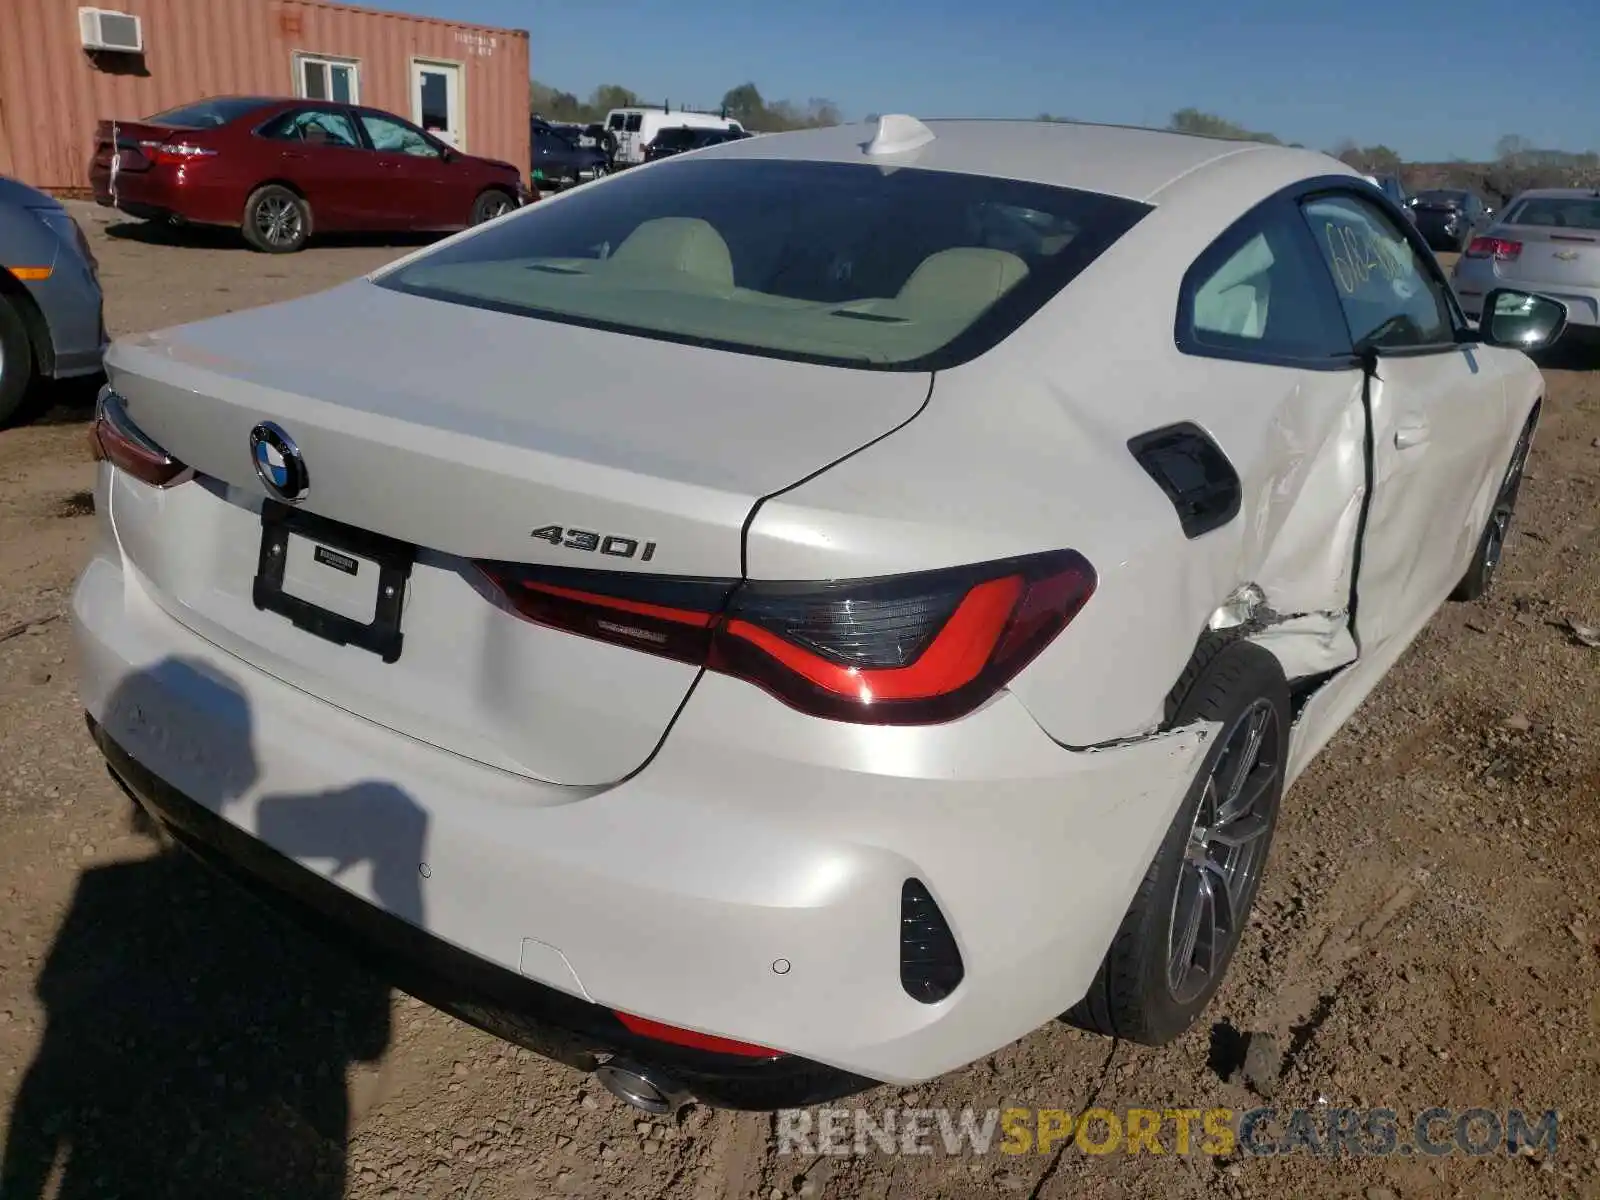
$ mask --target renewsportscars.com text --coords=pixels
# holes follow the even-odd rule
[[[823,1108],[780,1111],[776,1120],[779,1155],[920,1155],[1051,1154],[1068,1147],[1089,1155],[1128,1154],[1268,1157],[1289,1154],[1362,1157],[1519,1154],[1532,1149],[1554,1157],[1560,1140],[1558,1111],[1428,1108],[1406,1119],[1393,1109],[1319,1106],[1312,1108],[1182,1108],[1073,1111],[1047,1108],[892,1108],[874,1112],[861,1108]]]

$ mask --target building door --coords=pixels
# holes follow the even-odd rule
[[[454,148],[465,149],[465,141],[460,82],[462,69],[459,64],[412,60],[412,116],[418,126]]]

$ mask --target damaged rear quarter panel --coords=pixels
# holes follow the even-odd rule
[[[1354,657],[1345,615],[1365,474],[1365,425],[1359,368],[1315,371],[1184,355],[1173,344],[1173,318],[1180,281],[1189,264],[1239,213],[1236,189],[1219,186],[1202,221],[1193,207],[1155,211],[1011,337],[970,363],[938,373],[925,411],[897,432],[802,484],[762,503],[747,531],[747,574],[756,579],[834,578],[926,569],[1062,548],[1083,552],[1099,573],[1096,593],[1068,627],[1009,687],[1056,741],[1079,748],[1149,734],[1162,724],[1164,702],[1217,608],[1242,584],[1260,584],[1266,607],[1285,620],[1256,634],[1294,676],[1327,670]],[[1199,425],[1218,443],[1242,479],[1243,506],[1232,522],[1191,540],[1185,537],[1172,505],[1127,449],[1131,437],[1185,420]],[[1263,195],[1289,181],[1263,180]]]

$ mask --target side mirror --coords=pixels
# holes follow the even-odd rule
[[[1487,344],[1531,352],[1548,348],[1560,338],[1566,327],[1568,319],[1566,305],[1550,298],[1510,289],[1498,288],[1489,292],[1485,299],[1479,333]]]

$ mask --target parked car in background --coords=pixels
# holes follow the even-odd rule
[[[682,153],[749,137],[745,130],[678,127],[661,130],[645,148],[645,161],[653,161]]]
[[[555,186],[575,183],[605,174],[609,169],[609,161],[604,151],[596,147],[584,147],[578,144],[576,137],[567,127],[559,127],[534,119],[530,125],[532,175],[535,182]]]
[[[0,176],[0,428],[24,414],[36,383],[43,379],[60,379],[93,374],[99,370],[106,340],[97,260],[77,223],[56,199],[8,177]]]
[[[1438,251],[1461,252],[1467,248],[1475,231],[1486,223],[1492,212],[1479,195],[1469,189],[1427,189],[1411,197],[1410,204],[1419,230],[1432,249]]]
[[[614,142],[613,165],[619,167],[637,165],[645,161],[645,149],[663,129],[682,127],[723,130],[742,130],[742,125],[736,120],[724,116],[678,109],[630,107],[610,110],[605,123],[608,144]]]
[[[1408,194],[1399,176],[1392,174],[1383,175],[1366,175],[1366,179],[1386,195],[1391,201],[1402,209],[1410,219],[1415,220],[1414,214],[1410,211]]]
[[[463,153],[394,114],[368,107],[297,99],[235,96],[202,100],[137,121],[101,120],[89,175],[97,202],[142,219],[238,227],[252,247],[273,253],[299,251],[313,233],[340,231],[453,231],[497,217],[531,198],[514,165]]]
[[[1211,1002],[1246,931],[1286,790],[1451,597],[1478,597],[1493,579],[1545,386],[1524,353],[1561,335],[1561,305],[1503,290],[1474,330],[1414,227],[1358,176],[1319,153],[1135,129],[890,117],[708,148],[573,193],[320,294],[114,343],[97,421],[99,529],[73,598],[82,697],[110,767],[182,844],[402,968],[415,991],[502,1035],[588,1059],[613,1093],[657,1115],[691,1093],[708,1104],[785,1108],[954,1070],[1057,1018],[1148,1045],[1181,1035]]]
[[[1600,193],[1592,189],[1540,189],[1523,192],[1512,199],[1490,226],[1472,238],[1453,270],[1453,283],[1465,311],[1476,320],[1480,315],[1486,295],[1496,288],[1513,287],[1562,301],[1572,326],[1592,330],[1600,325]]]

